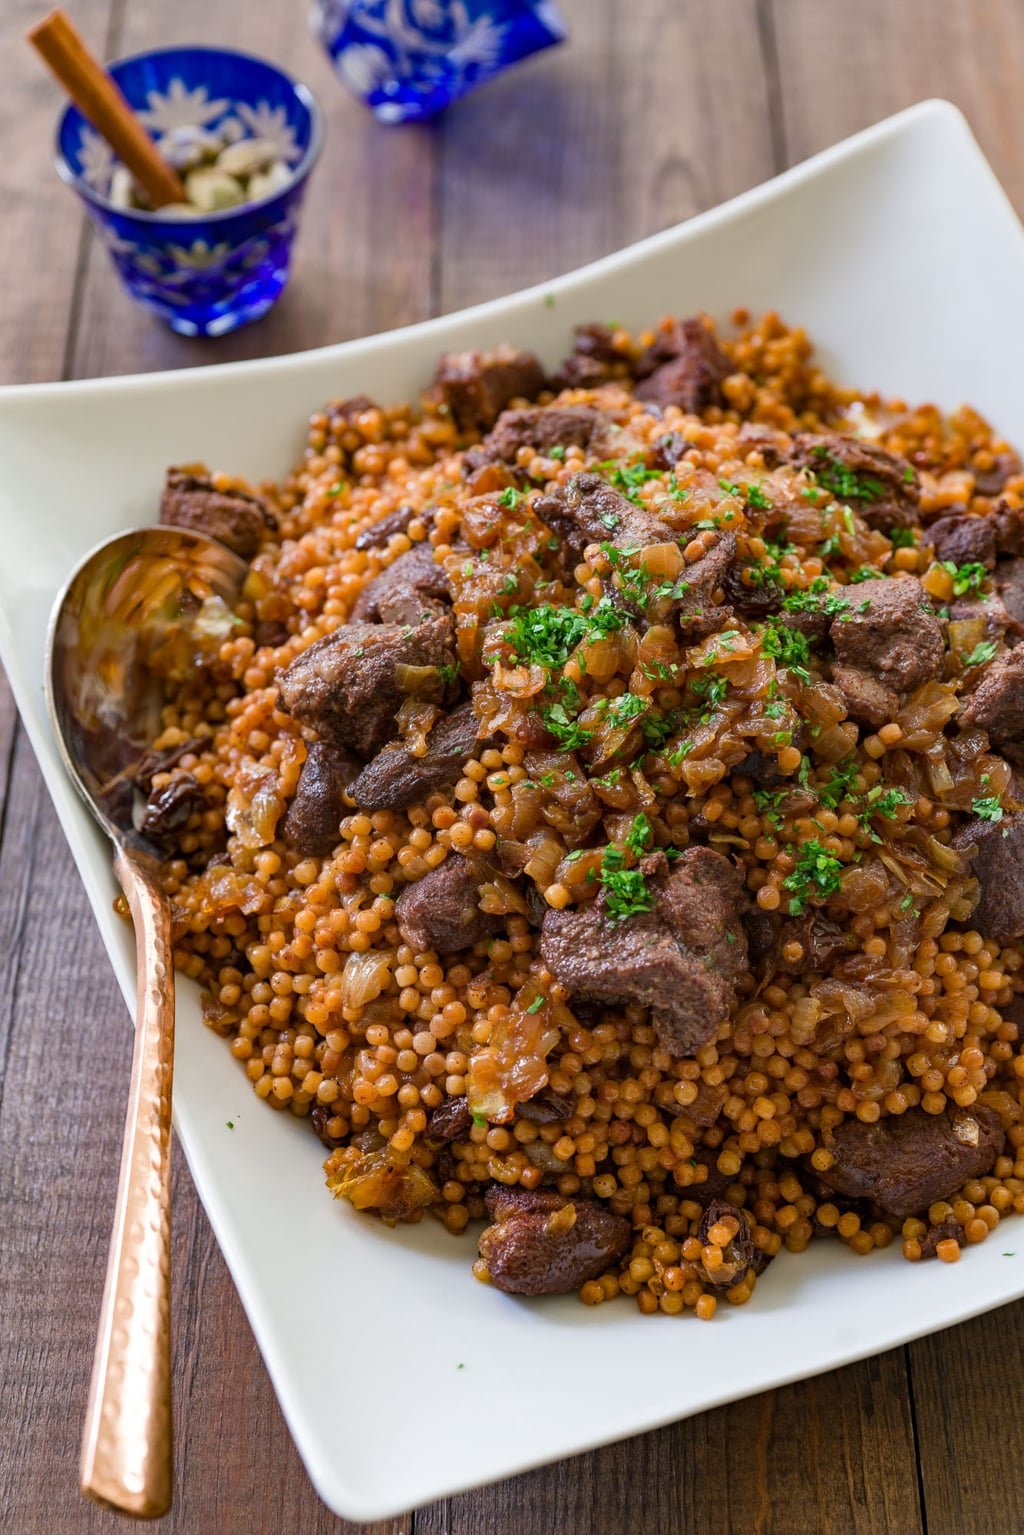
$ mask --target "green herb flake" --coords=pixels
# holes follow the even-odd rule
[[[532,1015],[536,1014],[543,1008],[546,1003],[547,999],[543,994],[538,994],[526,1009],[527,1014]]]
[[[963,657],[964,663],[968,667],[986,664],[994,658],[997,650],[997,643],[990,641],[978,643],[970,654]]]
[[[577,721],[570,718],[563,703],[556,703],[541,713],[544,726],[555,739],[562,750],[573,751],[589,743],[593,736],[593,732],[579,725]]]
[[[954,596],[976,595],[987,580],[989,573],[986,567],[979,562],[969,562],[958,566],[954,561],[941,561],[941,567],[952,579]]]
[[[883,483],[873,476],[857,474],[839,458],[829,453],[825,446],[821,445],[813,450],[815,460],[814,471],[817,482],[841,501],[854,500],[873,502],[883,499],[885,492]]]
[[[981,819],[995,823],[1000,821],[1003,817],[1003,811],[997,797],[992,796],[977,798],[972,801],[971,806],[973,813]]]
[[[648,817],[641,811],[634,818],[626,838],[626,844],[638,858],[650,847],[653,841],[653,832]]]
[[[563,445],[556,445],[550,449],[550,458],[559,462],[564,461],[566,454],[566,447]]]
[[[906,527],[893,527],[888,535],[894,549],[903,548],[912,548],[916,546],[916,537],[914,529]]]
[[[501,494],[498,498],[498,504],[505,509],[515,509],[525,499],[523,493],[512,486],[508,486]]]
[[[826,901],[838,892],[841,886],[842,862],[815,838],[804,843],[799,849],[795,868],[783,881],[784,888],[790,893],[790,912],[798,916],[804,911],[809,900]]]
[[[229,1130],[233,1130],[235,1127],[234,1121],[229,1120],[226,1122],[226,1126]]]

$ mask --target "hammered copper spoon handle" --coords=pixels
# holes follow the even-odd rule
[[[169,1510],[172,1492],[172,1434],[170,1333],[170,1159],[174,1018],[174,978],[169,907],[153,873],[133,851],[118,848],[113,868],[129,905],[136,935],[137,987],[136,1033],[115,1215],[83,1439],[80,1473],[82,1491],[104,1504],[137,1517],[157,1517]]]

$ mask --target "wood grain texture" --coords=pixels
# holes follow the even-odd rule
[[[792,163],[914,102],[933,96],[947,97],[962,109],[1017,209],[1024,209],[1024,118],[1020,86],[1024,55],[1024,9],[1019,0],[946,0],[938,7],[930,0],[820,0],[765,0],[775,34],[785,151]]]
[[[1024,11],[1019,0],[859,0],[562,0],[572,39],[468,98],[434,128],[382,129],[337,85],[306,31],[303,7],[267,3],[245,8],[245,47],[276,58],[311,83],[327,113],[327,148],[310,187],[292,287],[265,321],[214,343],[182,341],[132,306],[87,236],[76,204],[49,172],[49,136],[57,94],[25,52],[0,100],[7,214],[0,293],[0,377],[21,380],[138,371],[289,351],[403,323],[554,275],[706,207],[877,118],[926,95],[946,95],[963,106],[1018,206],[1024,206]],[[854,1367],[780,1390],[377,1526],[377,1535],[602,1535],[704,1535],[705,1530],[790,1535],[945,1535],[1019,1529],[1024,1305]],[[5,1325],[0,1330],[0,1524],[23,1535],[114,1535],[124,1524],[78,1498],[74,1468],[114,1193],[131,1040],[126,1015],[29,748],[14,729],[9,694],[0,691],[0,937],[7,978],[0,1007],[0,1218]],[[349,1528],[319,1504],[290,1441],[236,1295],[179,1154],[174,1225],[178,1501],[162,1535],[343,1535]],[[78,0],[72,13],[92,44],[110,55],[166,42],[237,42],[237,7],[228,0],[181,0],[173,7],[113,0]],[[0,20],[5,58],[40,7],[28,0],[8,0]],[[1002,1452],[994,1475],[992,1381],[998,1381]]]

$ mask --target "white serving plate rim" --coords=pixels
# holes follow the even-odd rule
[[[1013,1264],[997,1284],[981,1285],[973,1299],[956,1287],[936,1285],[938,1264],[921,1275],[921,1310],[895,1328],[881,1326],[874,1340],[831,1345],[829,1351],[809,1362],[795,1354],[792,1367],[751,1368],[733,1384],[714,1383],[695,1404],[627,1416],[573,1438],[571,1432],[545,1450],[506,1451],[477,1477],[441,1472],[404,1486],[361,1483],[333,1462],[326,1440],[313,1429],[276,1326],[274,1300],[255,1283],[246,1245],[213,1164],[196,1154],[187,1113],[177,1115],[179,1135],[194,1178],[265,1359],[286,1418],[318,1492],[332,1508],[352,1519],[379,1519],[464,1488],[657,1427],[693,1413],[858,1360],[1008,1302],[1024,1294],[1024,1274]],[[759,207],[785,199],[795,188],[829,175],[837,166],[929,122],[937,129],[955,127],[977,155],[972,173],[987,179],[988,194],[1013,211],[955,107],[944,101],[926,101],[866,130],[723,205],[582,268],[514,294],[389,333],[292,355],[164,373],[0,388],[0,414],[59,398],[102,397],[113,403],[126,391],[157,396],[186,387],[213,394],[230,378],[300,374],[312,359],[339,359],[356,366],[361,358],[403,350],[412,340],[437,338],[438,347],[457,328],[500,318],[551,294],[556,299],[596,277],[625,272],[647,254],[680,248]],[[29,681],[18,660],[8,614],[0,608],[0,648],[26,728],[97,916],[110,899],[87,863],[88,822],[57,761],[45,727],[28,706]],[[103,927],[104,939],[126,998],[131,998],[135,973]],[[856,1260],[832,1248],[817,1265],[826,1272]],[[728,1316],[715,1327],[736,1322]]]

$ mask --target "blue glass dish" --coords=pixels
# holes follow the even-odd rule
[[[57,128],[57,170],[80,197],[129,294],[182,335],[216,337],[262,316],[278,298],[286,283],[305,184],[322,145],[321,114],[309,90],[269,63],[239,52],[184,46],[135,55],[107,67],[154,137],[176,126],[199,124],[216,130],[228,117],[237,119],[248,133],[275,140],[294,174],[286,187],[256,203],[186,219],[164,219],[148,213],[114,207],[107,196],[114,162],[113,153],[73,104],[64,111]]]
[[[567,31],[553,0],[314,0],[312,28],[327,51],[341,80],[367,103],[380,121],[393,123],[430,118],[460,96],[531,53],[564,40]]]

